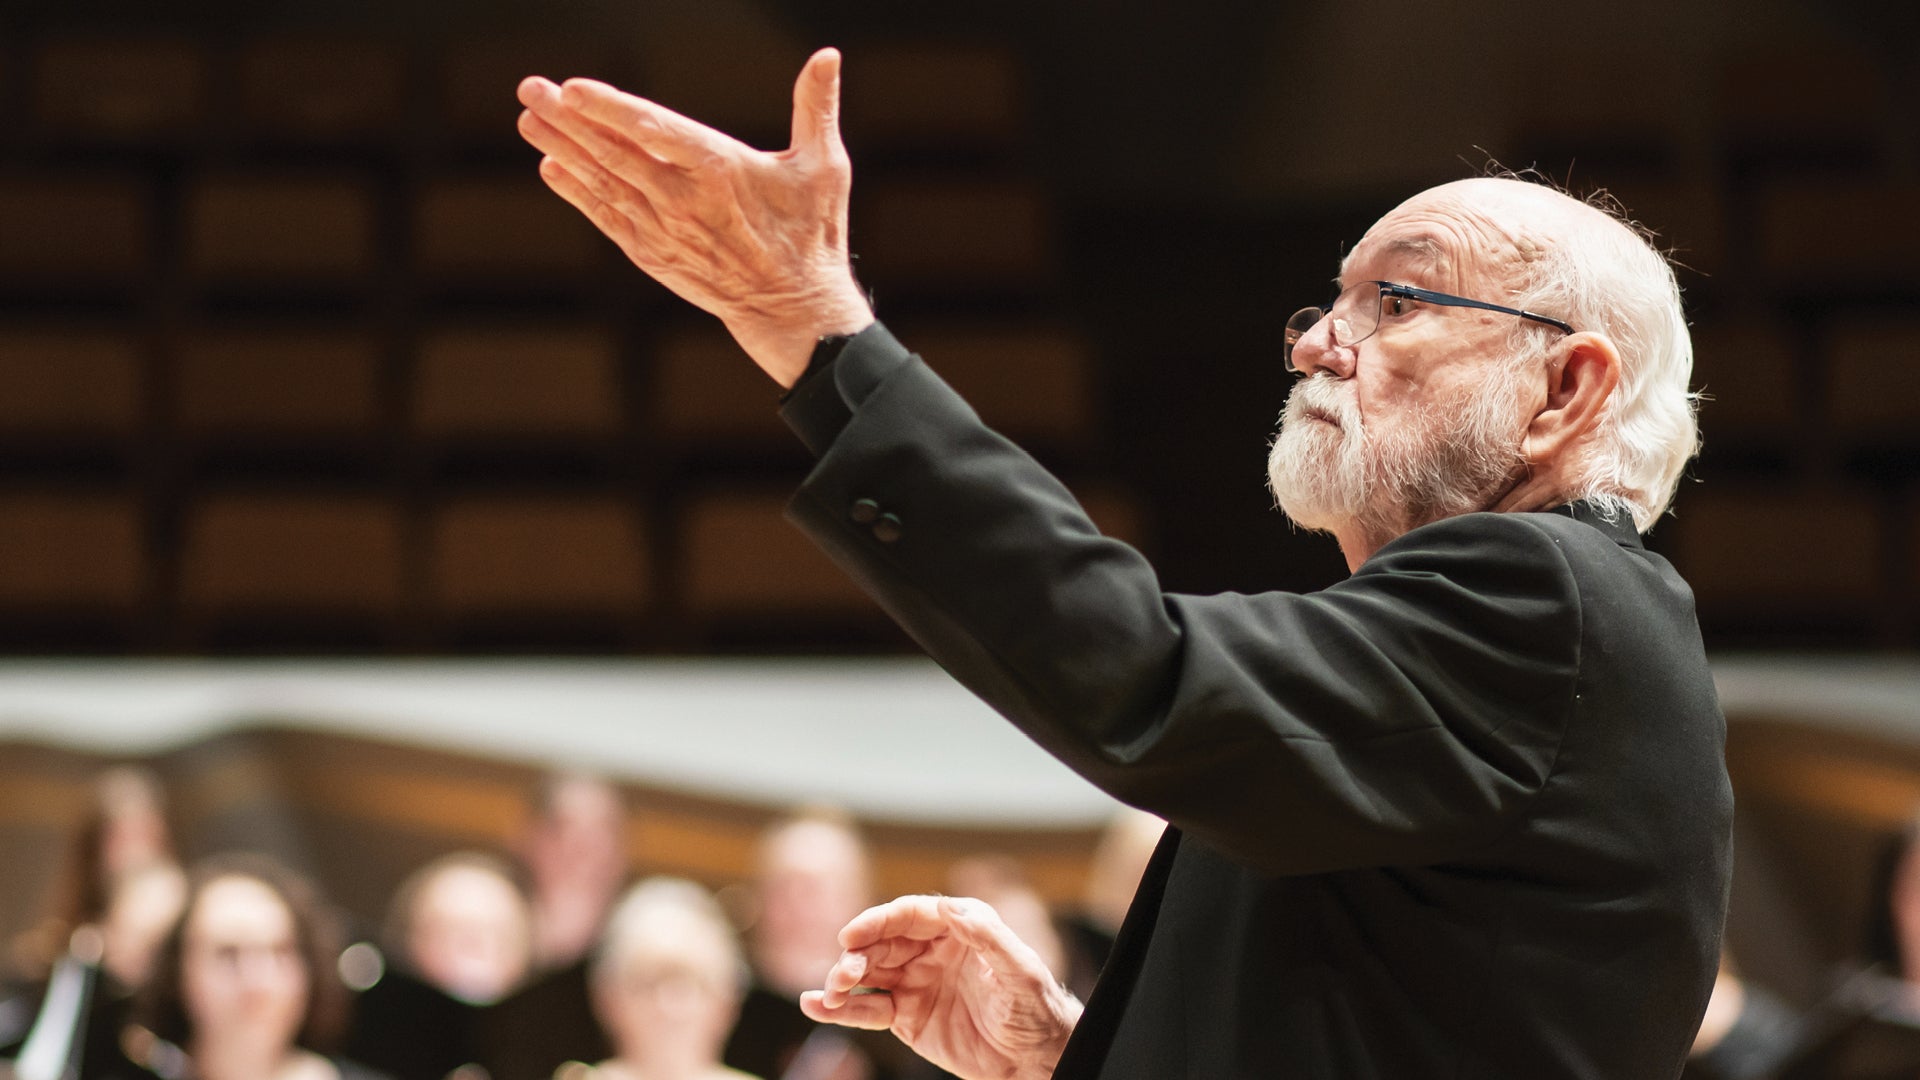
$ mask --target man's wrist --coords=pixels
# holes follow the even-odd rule
[[[872,325],[876,320],[871,305],[850,282],[844,295],[808,305],[805,315],[781,318],[778,325],[761,328],[728,324],[736,339],[754,361],[784,389],[790,390],[806,371],[818,340],[828,337],[850,337]]]

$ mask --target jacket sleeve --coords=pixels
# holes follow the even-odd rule
[[[1472,514],[1415,530],[1381,550],[1348,580],[1317,594],[1163,595],[1151,567],[1129,546],[1099,535],[1065,487],[1011,443],[986,428],[958,396],[882,331],[864,334],[782,411],[820,459],[788,513],[953,675],[1057,758],[1115,797],[1159,814],[1198,840],[1267,872],[1300,875],[1360,866],[1419,865],[1458,860],[1496,841],[1550,777],[1576,692],[1581,618],[1572,572],[1550,534],[1519,515]]]

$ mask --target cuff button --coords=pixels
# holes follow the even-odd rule
[[[858,500],[852,504],[849,513],[851,520],[857,524],[864,525],[871,525],[881,517],[881,510],[879,505],[875,500],[863,498]]]

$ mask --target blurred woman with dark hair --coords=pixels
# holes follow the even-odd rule
[[[336,970],[340,942],[334,921],[306,880],[263,856],[236,854],[211,858],[192,869],[184,913],[162,946],[138,1013],[144,1027],[129,1030],[128,1056],[164,1080],[372,1080],[378,1075],[340,1059],[323,1056],[342,1032],[348,998]]]

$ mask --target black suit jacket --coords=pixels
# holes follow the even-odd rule
[[[1584,505],[1554,513],[1462,515],[1416,530],[1381,549],[1347,580],[1315,594],[1168,596],[1137,552],[1099,535],[1061,484],[976,418],[924,365],[876,326],[795,387],[783,415],[820,459],[789,513],[959,680],[1062,760],[1116,797],[1169,818],[1171,828],[1056,1075],[1074,1078],[1669,1078],[1678,1074],[1713,981],[1729,874],[1731,798],[1722,760],[1724,729],[1686,584],[1624,524],[1610,524]]]

